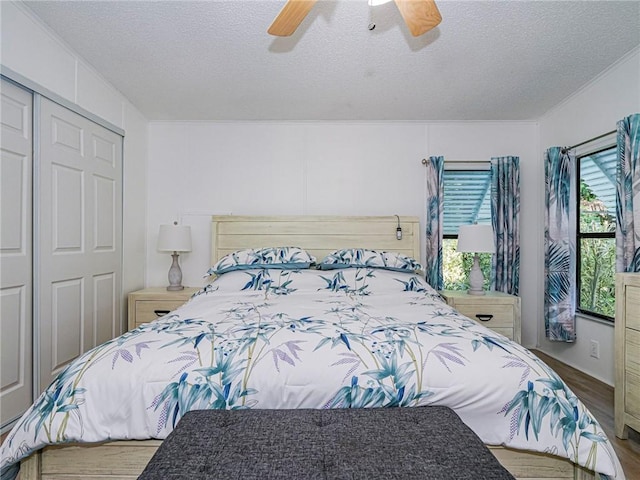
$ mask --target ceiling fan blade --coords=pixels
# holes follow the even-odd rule
[[[315,4],[317,0],[287,0],[287,2],[282,9],[269,28],[267,33],[277,36],[291,36]]]
[[[413,36],[419,36],[434,28],[441,22],[442,18],[434,0],[394,0],[405,22]]]

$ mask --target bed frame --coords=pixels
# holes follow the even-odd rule
[[[304,248],[321,260],[324,256],[335,249],[357,247],[398,252],[420,260],[420,223],[417,217],[397,216],[342,216],[213,216],[211,226],[212,237],[211,252],[212,263],[226,254],[242,248],[276,246],[296,246]],[[161,443],[158,439],[139,441],[119,441],[97,444],[46,447],[23,460],[19,480],[57,480],[68,479],[116,480],[137,479]],[[489,446],[490,450],[505,467],[518,479],[588,480],[597,478],[595,474],[564,459],[544,454],[520,451],[503,447]],[[396,232],[399,221],[402,232],[402,239],[397,241]]]
[[[316,257],[318,262],[332,251],[343,248],[365,248],[376,250],[398,252],[420,261],[420,225],[417,217],[375,216],[347,216],[343,217],[327,216],[289,216],[267,217],[245,216],[213,216],[211,226],[212,237],[211,248],[211,257],[214,261],[229,253],[242,249],[276,246],[294,246],[303,248]],[[399,224],[403,238],[399,241],[395,235]]]

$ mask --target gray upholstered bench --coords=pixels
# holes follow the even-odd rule
[[[324,410],[209,410],[188,412],[179,422],[174,430],[162,444],[141,475],[139,480],[277,479],[281,480],[316,479],[474,479],[514,479],[500,464],[483,443],[459,418],[451,409],[444,407],[417,407],[413,408],[342,409]]]

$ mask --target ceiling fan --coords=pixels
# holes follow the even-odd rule
[[[434,0],[394,0],[405,22],[413,36],[418,36],[423,34],[435,27],[441,22],[442,18]],[[315,4],[317,0],[288,0],[283,8],[268,29],[269,34],[277,36],[291,36]]]

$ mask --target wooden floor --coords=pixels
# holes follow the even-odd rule
[[[640,480],[640,434],[630,429],[629,440],[618,439],[614,433],[614,388],[550,357],[539,351],[533,350],[533,352],[552,368],[568,385],[598,420],[612,444],[622,464],[627,480]]]

